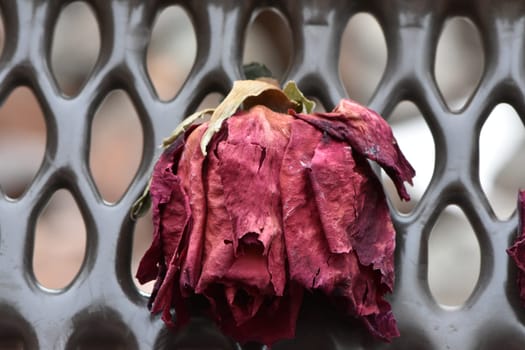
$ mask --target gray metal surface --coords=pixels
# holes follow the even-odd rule
[[[13,337],[23,339],[25,349],[67,349],[236,348],[233,344],[205,321],[199,320],[179,334],[166,333],[159,318],[150,316],[146,309],[146,299],[135,289],[129,269],[133,226],[128,214],[129,207],[145,185],[162,138],[211,91],[226,93],[234,80],[241,78],[243,37],[251,17],[258,6],[274,6],[282,12],[290,24],[294,45],[292,65],[284,80],[295,79],[307,94],[317,97],[328,109],[346,95],[337,71],[340,39],[348,19],[356,12],[366,11],[376,16],[384,32],[388,50],[386,71],[369,106],[387,116],[401,100],[409,99],[417,104],[431,129],[436,145],[436,164],[434,176],[426,193],[414,211],[405,217],[392,210],[398,233],[396,290],[391,299],[402,336],[389,345],[372,340],[359,324],[337,316],[310,297],[299,323],[297,340],[278,343],[275,349],[525,349],[524,309],[520,305],[514,283],[515,275],[505,251],[514,235],[517,223],[516,215],[505,221],[498,221],[480,187],[478,175],[478,139],[481,127],[493,107],[500,102],[509,102],[523,118],[525,114],[525,83],[524,64],[525,2],[513,0],[431,0],[347,1],[321,0],[255,1],[215,0],[178,2],[187,10],[194,24],[198,46],[196,62],[183,88],[173,101],[160,102],[147,75],[144,58],[155,15],[168,1],[90,0],[101,28],[101,53],[91,76],[77,97],[64,98],[52,77],[49,63],[52,29],[65,0],[1,0],[0,5],[5,19],[6,35],[5,49],[0,61],[0,100],[4,99],[15,86],[28,85],[35,93],[44,111],[48,133],[47,147],[43,164],[30,188],[19,200],[13,201],[0,196],[0,337]],[[127,193],[114,205],[105,204],[97,191],[87,166],[91,124],[95,109],[107,93],[116,88],[123,88],[134,102],[141,120],[144,136],[144,156],[137,175]],[[430,231],[440,212],[449,204],[456,204],[463,209],[477,235],[481,248],[481,269],[478,283],[464,307],[446,311],[434,301],[429,289],[427,275],[427,243]],[[31,269],[36,217],[48,198],[59,188],[69,189],[78,203],[87,227],[86,257],[79,275],[66,290],[51,293],[38,285]],[[474,96],[460,112],[450,112],[439,91],[432,73],[439,34],[446,18],[455,15],[466,15],[479,27],[486,57],[485,70]],[[244,347],[256,350],[256,343]]]

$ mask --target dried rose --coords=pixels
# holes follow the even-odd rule
[[[519,290],[521,300],[525,305],[525,190],[521,190],[518,195],[518,204],[519,226],[518,231],[519,235],[514,243],[511,247],[507,249],[507,252],[514,261],[518,269],[517,282]]]
[[[400,151],[387,123],[376,113],[349,100],[344,100],[330,113],[306,114],[294,111],[307,105],[301,94],[286,94],[271,85],[253,82],[240,82],[215,111],[210,122],[188,128],[197,114],[178,128],[154,169],[150,191],[153,205],[154,237],[152,245],[141,261],[137,275],[141,283],[157,279],[151,298],[152,312],[162,312],[164,322],[174,327],[170,308],[175,307],[177,324],[182,325],[189,320],[188,301],[197,294],[208,299],[207,311],[225,333],[242,342],[253,340],[271,344],[279,339],[292,337],[304,290],[320,290],[349,314],[361,319],[374,336],[388,341],[399,334],[390,306],[382,297],[393,289],[395,234],[382,187],[366,159],[376,161],[393,179],[402,198],[409,199],[403,183],[412,179],[414,171]],[[239,86],[246,86],[249,92],[239,93]],[[244,108],[237,110],[242,101]]]

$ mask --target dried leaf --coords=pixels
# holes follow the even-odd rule
[[[240,81],[235,81],[231,91],[219,105],[215,110],[210,120],[208,129],[201,140],[201,150],[204,156],[207,154],[207,146],[214,134],[220,130],[223,122],[234,114],[245,100],[249,97],[258,96],[267,91],[275,91],[272,97],[285,101],[289,101],[285,94],[277,87],[266,82],[254,80],[244,80]],[[264,104],[264,101],[260,101],[260,104]]]
[[[183,120],[176,128],[169,137],[164,139],[162,144],[165,149],[170,145],[183,133],[188,130],[189,127],[196,121],[201,118],[202,118],[208,114],[213,113],[215,109],[209,108],[210,109],[205,109],[192,114]]]

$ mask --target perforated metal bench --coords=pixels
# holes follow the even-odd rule
[[[6,0],[0,3],[6,27],[6,44],[0,63],[0,97],[16,86],[29,85],[41,103],[46,119],[48,139],[44,162],[29,190],[17,202],[0,197],[0,337],[22,339],[24,349],[145,349],[158,348],[241,349],[205,321],[197,320],[181,333],[173,334],[165,330],[161,321],[147,312],[146,299],[135,287],[130,270],[133,223],[129,217],[129,208],[145,185],[162,139],[212,91],[227,92],[234,80],[241,79],[243,34],[256,8],[270,6],[278,8],[290,24],[294,48],[291,68],[282,80],[295,79],[307,95],[316,97],[329,109],[346,94],[337,71],[341,35],[350,17],[357,12],[368,12],[375,16],[384,30],[389,58],[384,75],[369,105],[387,116],[400,101],[408,99],[417,104],[431,129],[437,149],[434,175],[425,195],[413,212],[405,216],[391,209],[398,232],[396,290],[390,298],[402,335],[391,344],[384,344],[371,339],[361,326],[308,299],[298,327],[297,339],[276,344],[275,349],[525,349],[525,310],[521,307],[514,282],[517,275],[504,251],[514,236],[517,224],[516,214],[504,222],[496,218],[482,190],[478,176],[478,139],[481,128],[491,109],[499,102],[509,102],[524,119],[525,113],[525,2],[513,0],[471,0],[267,1],[178,1],[188,12],[194,24],[198,48],[195,64],[184,86],[173,101],[160,102],[147,77],[144,58],[155,13],[169,1],[95,0],[89,2],[97,14],[102,36],[100,57],[90,78],[78,96],[66,99],[52,81],[49,60],[52,29],[64,1]],[[107,205],[98,194],[86,164],[93,111],[103,97],[114,88],[122,88],[128,93],[137,109],[144,132],[144,154],[136,178],[123,198],[114,205]],[[86,256],[79,275],[67,289],[51,293],[39,286],[32,271],[35,220],[46,201],[59,188],[68,188],[78,203],[87,227]],[[442,210],[449,204],[456,204],[463,210],[471,223],[481,247],[480,277],[474,291],[463,306],[455,309],[442,308],[433,298],[429,288],[427,270],[429,233]],[[437,88],[433,68],[438,37],[446,19],[456,15],[467,16],[479,27],[485,51],[486,67],[477,90],[464,109],[457,112],[450,111]],[[247,344],[246,349],[260,348],[258,344]]]

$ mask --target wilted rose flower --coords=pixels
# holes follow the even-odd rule
[[[519,226],[518,231],[519,235],[514,243],[511,247],[507,249],[507,253],[511,256],[515,263],[518,269],[517,281],[521,300],[525,304],[525,190],[521,190],[518,195],[518,204]]]
[[[174,326],[171,309],[175,309],[177,326],[189,321],[189,300],[195,296],[203,296],[208,300],[207,312],[225,333],[242,342],[253,341],[271,344],[280,339],[293,337],[304,290],[320,290],[348,314],[361,319],[373,335],[388,341],[399,334],[390,305],[382,297],[393,290],[395,234],[382,186],[368,162],[372,160],[381,165],[394,181],[403,200],[409,197],[403,185],[404,181],[410,182],[415,173],[402,154],[387,123],[376,113],[350,100],[344,100],[330,113],[305,114],[293,112],[279,113],[261,105],[238,111],[224,122],[207,146],[205,156],[199,146],[209,125],[205,123],[189,129],[164,152],[155,166],[150,189],[155,231],[152,245],[143,257],[137,273],[140,282],[157,279],[150,301],[153,312],[162,312],[162,318],[169,326]]]

